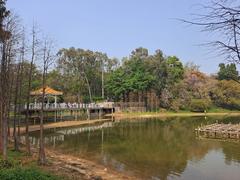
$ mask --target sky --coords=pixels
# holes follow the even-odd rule
[[[31,29],[33,22],[37,23],[41,30],[53,39],[58,48],[66,48],[73,47],[93,50],[107,53],[109,57],[115,57],[120,59],[129,55],[135,48],[143,47],[148,49],[150,54],[154,53],[156,49],[161,49],[165,55],[171,56],[174,55],[180,58],[183,63],[192,62],[200,66],[200,70],[206,73],[216,73],[218,69],[218,63],[225,62],[224,58],[218,56],[208,47],[200,45],[207,42],[214,38],[209,34],[203,33],[199,27],[190,26],[181,22],[176,18],[193,19],[193,15],[201,12],[198,3],[207,4],[208,0],[120,0],[28,0],[7,0],[7,7],[21,17],[22,21],[26,28]]]

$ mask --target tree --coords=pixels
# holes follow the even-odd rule
[[[144,91],[148,91],[151,86],[153,82],[154,78],[150,72],[146,69],[147,63],[148,53],[147,49],[141,48],[137,48],[137,49],[133,51],[129,59],[125,59],[122,66],[112,73],[109,78],[107,84],[107,88],[109,93],[112,94],[114,99],[118,99],[122,97],[124,101],[128,101],[130,92],[137,93],[138,93],[139,99],[140,100],[142,96],[143,98]]]
[[[19,151],[19,147],[20,131],[20,121],[18,117],[18,130],[19,132],[17,134],[17,115],[19,115],[20,108],[20,104],[22,92],[22,81],[23,75],[22,77],[23,68],[22,64],[23,64],[25,56],[25,33],[23,29],[22,33],[22,37],[21,39],[22,43],[20,48],[19,57],[19,62],[16,64],[17,68],[15,76],[15,84],[14,101],[14,128],[13,132],[14,142],[14,149],[17,151]]]
[[[126,91],[126,88],[124,83],[125,75],[124,69],[121,67],[119,67],[119,68],[112,72],[109,76],[106,84],[106,88],[108,93],[108,97],[109,95],[113,100],[117,101],[118,100],[122,97],[124,98],[123,96]]]
[[[240,49],[239,45],[240,35],[240,7],[237,0],[212,0],[210,4],[206,5],[202,5],[205,12],[204,14],[197,14],[195,21],[182,20],[184,22],[199,26],[203,28],[203,31],[208,32],[214,34],[218,39],[214,41],[207,43],[214,47],[217,52],[221,55],[225,56],[226,59],[234,63],[240,63]]]
[[[232,63],[230,64],[224,65],[226,64],[221,63],[220,65],[219,63],[219,69],[220,67],[218,74],[218,79],[221,80],[233,80],[238,81],[239,77],[239,74],[237,70],[236,65]]]
[[[240,104],[239,106],[240,100],[240,87],[238,83],[232,80],[221,80],[223,81],[218,81],[216,85],[211,91],[211,97],[215,105],[216,105],[223,108],[234,109],[240,109]]]
[[[149,72],[152,72],[154,78],[153,87],[152,87],[155,91],[157,96],[160,98],[163,90],[167,85],[167,75],[168,77],[167,66],[168,66],[161,50],[156,50],[156,51],[155,55],[151,56],[148,61],[149,62],[148,69]]]
[[[73,94],[79,97],[79,100],[81,96],[85,101],[92,102],[94,99],[94,97],[104,97],[104,80],[109,70],[114,66],[114,62],[108,58],[106,54],[98,52],[94,52],[89,50],[70,48],[68,49],[61,49],[58,53],[59,60],[58,61],[58,68],[63,76],[70,78],[74,80],[75,84],[71,82],[72,83],[68,85],[74,93]]]
[[[166,61],[167,65],[167,73],[168,77],[167,78],[168,84],[173,84],[177,82],[178,82],[183,79],[184,69],[183,70],[183,65],[179,59],[175,56],[169,56]]]
[[[51,50],[52,52],[52,44],[50,41],[46,40],[45,39],[43,50],[43,55],[42,60],[43,58],[42,81],[42,95],[41,100],[42,98],[41,107],[40,125],[40,133],[39,152],[39,156],[38,160],[40,165],[45,165],[46,163],[46,157],[44,147],[44,141],[43,130],[44,112],[45,94],[46,84],[47,74],[48,70],[52,64],[54,59]]]
[[[35,25],[33,25],[32,30],[31,54],[30,67],[29,66],[28,79],[27,95],[26,108],[26,114],[25,118],[26,132],[25,131],[26,137],[26,145],[27,153],[30,154],[31,154],[30,146],[29,135],[29,111],[30,97],[30,93],[32,89],[33,70],[34,64],[36,58],[37,48],[39,47],[37,47],[39,43],[37,38],[37,34]]]
[[[11,65],[13,61],[14,53],[16,49],[17,43],[17,31],[15,22],[13,16],[10,16],[10,11],[6,9],[6,2],[5,0],[1,0],[0,3],[0,46],[1,50],[0,75],[0,127],[1,132],[0,147],[2,155],[4,160],[7,160],[7,155],[8,133],[7,134],[8,127],[8,122],[10,110],[11,93],[12,89],[11,90],[13,80],[11,76],[9,75],[12,73],[12,69]]]

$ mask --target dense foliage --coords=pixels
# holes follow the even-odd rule
[[[196,112],[203,112],[214,107],[218,107],[230,109],[239,109],[240,95],[239,97],[240,85],[238,82],[238,73],[235,64],[219,64],[219,72],[214,75],[208,75],[200,71],[198,66],[191,63],[184,65],[178,57],[174,56],[166,56],[158,49],[153,55],[149,55],[148,50],[140,47],[131,52],[129,57],[123,58],[121,62],[114,58],[109,58],[106,54],[87,50],[71,48],[67,49],[61,49],[58,53],[57,67],[48,73],[48,77],[47,84],[64,92],[64,101],[69,102],[84,102],[106,100],[128,102],[140,102],[145,104],[149,110],[154,110],[162,108],[175,111],[184,110],[188,110]],[[39,83],[35,79],[34,86]],[[104,90],[105,97],[101,96]],[[36,71],[34,79],[38,76]]]

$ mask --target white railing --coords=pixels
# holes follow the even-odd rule
[[[44,105],[44,109],[86,109],[103,108],[111,108],[113,107],[113,103],[92,103],[88,104],[82,103],[56,103],[58,104],[52,103],[45,103]],[[42,108],[42,103],[30,103],[29,105],[29,109],[32,110],[38,110]],[[27,109],[27,105],[25,103],[24,109]]]

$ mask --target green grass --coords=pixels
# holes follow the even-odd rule
[[[0,172],[0,179],[3,180],[55,180],[59,179],[58,177],[51,175],[40,170],[39,169],[31,168],[15,167],[17,168],[13,168],[1,169]]]
[[[127,112],[129,111],[122,112],[129,115],[151,115],[151,114],[153,115],[157,113],[162,114],[160,113],[168,115],[187,114],[193,114],[197,112],[193,112],[189,110],[180,110],[176,112],[177,111],[172,111],[164,109],[160,109],[156,111],[139,112]],[[218,107],[211,107],[208,111],[207,109],[207,113],[240,113],[240,111],[236,110],[231,110]]]
[[[2,157],[0,157],[0,180],[51,180],[64,179],[61,177],[55,176],[43,171],[37,166],[37,162],[33,161],[28,162],[27,164],[23,166],[21,162],[21,159],[24,158],[28,158],[25,153],[18,152],[9,150],[8,153],[8,160],[6,161],[2,160]]]
[[[224,109],[225,108],[215,107],[211,107],[208,112],[217,113],[223,113],[227,112],[225,113],[230,112],[240,112],[240,111],[236,110]]]

